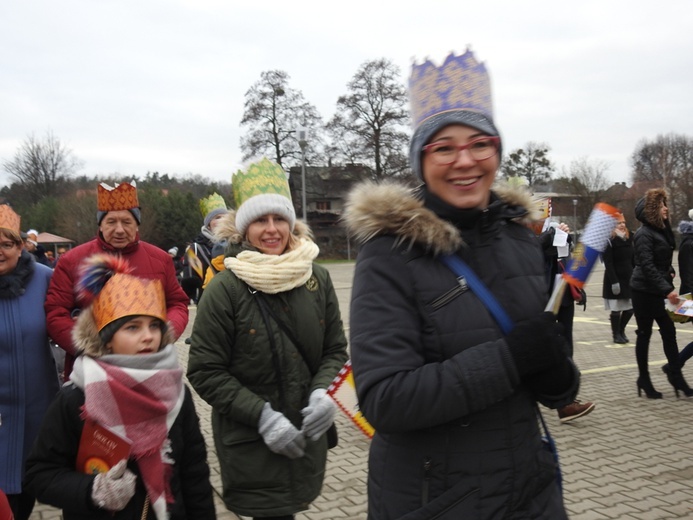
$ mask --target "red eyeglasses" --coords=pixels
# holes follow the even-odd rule
[[[437,142],[426,145],[421,149],[429,155],[436,164],[442,166],[451,164],[457,160],[460,152],[466,149],[474,161],[481,161],[489,158],[497,154],[501,138],[488,136],[475,139],[463,145],[457,145],[447,142]]]

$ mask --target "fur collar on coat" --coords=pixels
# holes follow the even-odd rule
[[[435,255],[452,253],[464,245],[458,229],[451,223],[442,219],[424,205],[424,201],[417,190],[392,181],[387,181],[379,184],[369,181],[356,186],[349,194],[343,219],[351,236],[362,243],[380,235],[392,235],[398,237],[398,243],[416,244]],[[493,191],[506,205],[517,207],[516,218],[512,218],[525,226],[539,218],[539,209],[528,192],[523,189],[513,188],[504,184],[496,184]]]
[[[0,276],[0,299],[9,299],[16,298],[25,293],[25,290],[33,275],[35,270],[35,261],[34,256],[25,250],[22,250],[16,267],[13,271],[4,275]]]

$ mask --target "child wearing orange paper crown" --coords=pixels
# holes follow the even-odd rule
[[[46,414],[43,425],[27,464],[26,485],[41,502],[62,508],[64,520],[93,519],[126,519],[155,518],[159,520],[216,519],[205,446],[190,391],[183,383],[183,373],[178,364],[175,348],[171,343],[163,288],[159,280],[149,280],[130,275],[127,261],[111,255],[94,255],[82,265],[78,287],[81,296],[94,296],[92,304],[80,314],[73,332],[74,341],[81,354],[76,360],[69,383],[64,386]],[[76,465],[86,421],[93,422],[130,442],[130,454],[102,473],[88,474]]]

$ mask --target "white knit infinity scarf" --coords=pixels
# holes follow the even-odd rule
[[[251,287],[263,293],[274,294],[291,290],[306,283],[312,274],[312,263],[319,253],[319,248],[315,243],[306,238],[300,238],[300,246],[281,255],[269,255],[254,251],[243,251],[235,257],[229,257],[224,260],[225,267],[230,270]]]

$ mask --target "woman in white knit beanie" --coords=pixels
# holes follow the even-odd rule
[[[264,159],[231,177],[236,208],[221,220],[215,232],[219,240],[227,243],[224,269],[211,280],[199,304],[192,334],[187,377],[201,397],[211,405],[214,437],[221,470],[224,501],[228,509],[239,515],[260,519],[291,520],[294,514],[305,509],[319,495],[323,480],[328,446],[328,429],[331,433],[336,407],[326,390],[347,359],[346,343],[336,295],[328,271],[314,262],[319,251],[306,224],[297,220],[285,172],[279,165]]]

